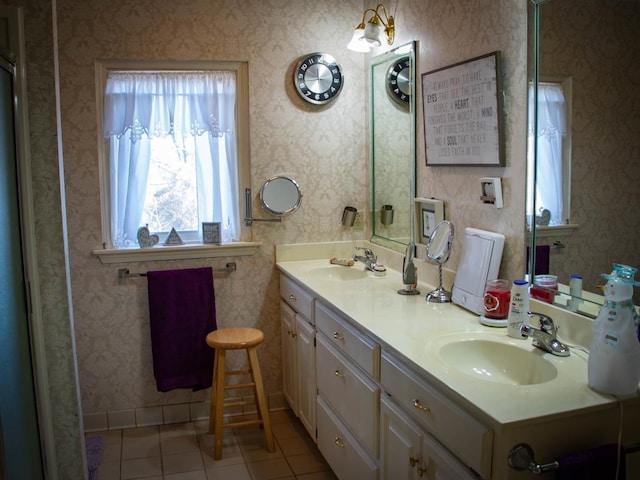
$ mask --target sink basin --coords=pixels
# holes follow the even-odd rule
[[[309,271],[309,274],[316,279],[323,280],[340,282],[357,280],[366,278],[367,274],[365,271],[359,268],[349,267],[337,265],[329,265],[331,266],[318,267]]]
[[[442,345],[438,351],[440,357],[445,363],[461,372],[481,380],[498,383],[516,385],[531,385],[544,383],[553,380],[558,374],[556,367],[549,361],[541,356],[542,352],[526,350],[510,344],[491,340],[474,338],[469,340],[458,340]]]

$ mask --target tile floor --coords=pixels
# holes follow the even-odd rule
[[[222,456],[220,461],[213,460],[213,436],[208,433],[208,421],[204,421],[107,431],[92,434],[105,436],[105,445],[97,480],[130,480],[135,479],[158,480],[269,480],[277,479],[326,480],[337,479],[300,422],[290,410],[270,412],[276,447],[276,453],[268,453],[262,430],[256,426],[241,427],[225,429]]]

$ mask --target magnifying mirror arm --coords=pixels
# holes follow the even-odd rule
[[[273,218],[252,218],[251,192],[251,188],[245,188],[245,226],[251,226],[253,221],[270,222],[282,222],[282,217],[280,216]]]

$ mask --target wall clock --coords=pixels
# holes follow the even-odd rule
[[[393,63],[389,68],[387,72],[387,81],[386,79],[387,90],[392,99],[402,105],[408,105],[409,103],[411,90],[410,77],[410,61],[409,56],[405,56]]]
[[[318,53],[307,54],[300,58],[294,70],[294,82],[297,92],[302,98],[311,103],[320,105],[328,103],[335,99],[340,92],[343,84],[343,76],[341,68],[336,61],[330,54]]]

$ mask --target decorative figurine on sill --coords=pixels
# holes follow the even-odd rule
[[[604,290],[605,301],[594,323],[594,336],[588,360],[588,385],[595,390],[615,395],[628,395],[636,393],[640,379],[640,340],[639,336],[640,320],[632,303],[633,287],[640,285],[634,278],[637,269],[629,266],[614,263],[611,274],[601,274],[607,281]]]
[[[159,235],[151,235],[147,225],[139,228],[137,234],[138,245],[142,248],[155,246],[159,241]]]

